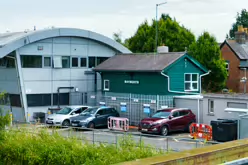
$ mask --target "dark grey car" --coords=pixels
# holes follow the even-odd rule
[[[70,118],[71,122],[71,126],[74,127],[90,128],[94,128],[108,125],[108,117],[112,117],[111,116],[115,117],[119,117],[119,113],[118,112],[115,108],[109,107],[91,107],[81,113],[79,116],[73,117]]]

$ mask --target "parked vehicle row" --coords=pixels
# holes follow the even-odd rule
[[[68,126],[84,128],[94,128],[102,126],[107,126],[109,117],[119,117],[120,115],[116,109],[111,107],[95,106],[96,107],[85,106],[67,106],[62,109],[56,113],[48,116],[46,120],[46,125],[57,126],[63,126],[68,127]],[[196,117],[194,113],[190,109],[182,108],[168,108],[159,110],[151,117],[142,119],[138,127],[138,131],[143,133],[160,134],[166,136],[169,132],[180,131],[189,131],[189,128],[192,123],[196,122]]]
[[[108,117],[112,116],[114,117],[118,117],[120,116],[118,112],[115,108],[98,106],[94,107],[87,106],[81,105],[83,106],[67,106],[61,109],[61,110],[54,114],[48,115],[47,119],[46,120],[46,124],[52,126],[62,126],[66,127],[71,126],[76,127],[93,128],[101,126],[107,126],[107,123]]]

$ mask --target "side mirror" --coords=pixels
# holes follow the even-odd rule
[[[100,116],[100,114],[96,114],[95,117],[98,118],[96,117]]]
[[[72,111],[71,115],[75,115],[77,113],[73,112]]]
[[[173,117],[174,116],[169,116],[170,121]]]

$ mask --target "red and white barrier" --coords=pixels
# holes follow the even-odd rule
[[[108,129],[113,130],[125,131],[125,132],[129,130],[129,120],[127,118],[115,117],[109,117],[108,120]]]

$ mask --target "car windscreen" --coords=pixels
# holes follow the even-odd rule
[[[64,107],[64,108],[57,112],[56,114],[60,114],[65,115],[69,114],[72,110],[70,107]]]
[[[87,109],[80,114],[81,115],[92,115],[96,113],[98,109],[99,108],[89,108]]]
[[[168,118],[171,113],[170,112],[162,111],[158,111],[160,112],[156,112],[152,117],[153,118]]]

